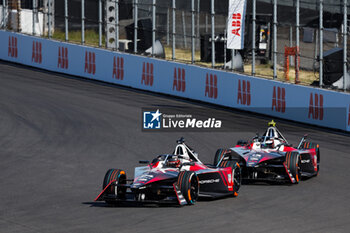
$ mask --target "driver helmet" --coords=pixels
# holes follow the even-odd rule
[[[265,144],[265,148],[274,148],[274,140],[272,139],[268,139],[270,140],[266,140]]]
[[[167,160],[167,165],[168,167],[172,167],[176,168],[180,167],[180,158],[179,160],[178,156],[174,156],[170,158]]]

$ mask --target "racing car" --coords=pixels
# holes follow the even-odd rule
[[[298,184],[302,177],[312,177],[318,175],[320,162],[320,149],[318,144],[306,141],[307,135],[304,135],[297,147],[293,147],[285,138],[277,128],[275,121],[268,122],[268,128],[261,138],[258,134],[250,141],[239,140],[235,147],[227,149],[218,149],[214,158],[214,165],[222,163],[226,161],[233,161],[239,163],[242,169],[242,180],[246,183],[257,181],[276,182],[288,182],[294,184]]]
[[[241,185],[241,169],[239,164],[233,161],[222,163],[217,166],[203,164],[199,159],[198,155],[195,151],[185,144],[185,139],[177,140],[177,144],[173,153],[159,155],[151,161],[138,161],[142,164],[147,164],[146,166],[136,167],[134,174],[135,179],[127,179],[126,171],[119,169],[109,169],[106,173],[103,182],[102,191],[94,201],[104,201],[109,204],[113,204],[131,202],[142,204],[150,203],[163,204],[191,205],[195,203],[199,197],[216,198],[226,196],[237,196]]]

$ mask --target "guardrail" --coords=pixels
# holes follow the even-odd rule
[[[0,30],[0,43],[4,46],[0,46],[0,59],[48,70],[102,81],[154,92],[172,95],[243,110],[319,126],[350,131],[350,95],[346,93],[330,91],[321,89],[296,85],[217,70],[184,64],[111,51],[39,38],[31,36]]]

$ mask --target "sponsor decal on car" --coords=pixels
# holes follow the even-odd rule
[[[219,183],[220,181],[220,179],[211,179],[207,180],[199,180],[199,183],[202,184],[208,184]]]

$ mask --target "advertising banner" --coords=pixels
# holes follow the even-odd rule
[[[227,26],[227,48],[230,49],[243,49],[244,47],[244,32],[245,20],[246,4],[246,0],[229,0],[229,4]]]

